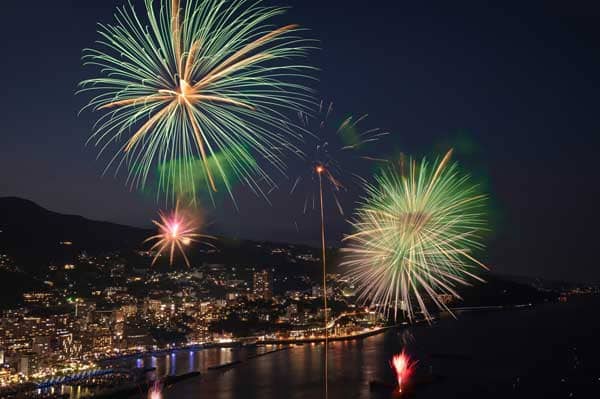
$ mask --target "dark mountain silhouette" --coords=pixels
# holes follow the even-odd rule
[[[20,269],[34,274],[38,271],[46,269],[50,262],[60,264],[69,262],[82,251],[92,255],[116,251],[124,255],[133,250],[150,247],[142,242],[156,231],[107,222],[91,220],[80,216],[62,214],[48,210],[29,200],[13,197],[1,197],[0,202],[0,252],[9,255]],[[282,244],[220,237],[209,242],[221,249],[218,253],[211,255],[195,250],[203,246],[199,243],[189,247],[188,256],[195,264],[210,263],[233,263],[252,264],[258,267],[268,267],[285,263],[285,257],[281,255],[273,255],[271,249],[275,246],[293,246],[296,250],[317,255],[319,250],[303,245]],[[156,265],[169,267],[164,259]],[[174,266],[185,266],[180,258]],[[321,269],[309,267],[317,271]],[[295,264],[298,270],[300,265]]]
[[[1,197],[0,202],[0,253],[5,253],[14,259],[24,271],[35,271],[45,267],[52,261],[59,262],[66,260],[82,250],[90,253],[132,249],[138,248],[151,231],[143,229],[107,222],[90,220],[80,216],[62,214],[50,211],[29,200],[15,197]]]

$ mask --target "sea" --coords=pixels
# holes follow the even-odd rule
[[[455,317],[446,314],[431,324],[405,326],[363,339],[330,343],[328,354],[328,399],[409,397],[416,398],[600,398],[600,296],[571,297],[567,303],[548,303],[530,306],[455,311]],[[199,350],[180,350],[158,356],[151,355],[121,360],[120,366],[136,368],[156,367],[158,376],[183,374],[200,370],[201,376],[180,381],[163,390],[163,399],[276,399],[295,399],[324,398],[324,346],[320,344],[303,344],[260,356],[255,355],[273,351],[279,347],[215,348]],[[389,364],[392,356],[404,350],[416,364],[412,379],[402,393],[392,389],[396,380]],[[212,366],[238,361],[238,365],[215,371]],[[146,393],[141,393],[134,398],[146,398]]]

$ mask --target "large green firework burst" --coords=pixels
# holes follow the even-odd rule
[[[359,290],[361,299],[369,302],[387,314],[392,313],[395,319],[400,309],[412,320],[419,310],[429,320],[428,303],[447,309],[440,295],[445,294],[460,298],[455,286],[468,284],[471,279],[482,280],[475,273],[476,268],[486,267],[474,257],[473,251],[482,247],[481,234],[486,229],[485,210],[485,196],[479,193],[477,186],[470,182],[469,176],[461,173],[456,163],[450,163],[451,151],[440,161],[431,163],[424,159],[419,163],[410,159],[407,165],[401,164],[399,168],[386,169],[376,176],[375,183],[366,185],[367,193],[357,210],[353,224],[354,232],[345,238],[343,266],[348,267],[348,274]]]
[[[273,20],[285,12],[284,8],[262,6],[261,1],[237,0],[145,0],[145,11],[139,14],[132,4],[116,10],[114,25],[100,25],[96,49],[84,49],[83,64],[97,67],[99,76],[81,82],[81,92],[89,92],[93,95],[87,107],[102,113],[97,122],[90,140],[103,152],[111,148],[117,150],[106,168],[128,166],[127,182],[133,186],[143,186],[156,165],[175,161],[181,166],[173,170],[178,172],[160,178],[160,191],[173,195],[182,184],[190,185],[187,191],[196,192],[198,159],[205,174],[209,191],[217,191],[219,182],[231,195],[230,173],[260,191],[260,182],[273,184],[266,167],[284,170],[284,165],[277,148],[288,148],[291,132],[284,122],[284,113],[289,110],[307,109],[313,103],[311,90],[305,85],[314,69],[296,60],[303,59],[312,48],[312,42],[300,36],[301,30],[297,25],[275,26]],[[238,148],[248,148],[241,156],[236,156]],[[256,159],[267,160],[263,167]],[[227,157],[213,157],[226,152]]]

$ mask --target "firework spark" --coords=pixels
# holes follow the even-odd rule
[[[402,387],[405,386],[408,380],[414,371],[414,367],[416,363],[411,361],[410,357],[403,350],[402,352],[393,356],[391,362],[390,360],[390,365],[394,372],[396,376],[398,388],[398,392],[402,392]]]
[[[344,238],[345,244],[343,265],[349,268],[348,274],[361,292],[360,297],[389,315],[391,310],[395,319],[400,308],[411,321],[414,317],[414,308],[418,307],[427,320],[432,319],[425,302],[428,297],[437,307],[449,310],[439,296],[444,293],[461,298],[455,289],[457,285],[469,285],[468,278],[484,281],[472,272],[474,268],[486,266],[473,257],[472,250],[482,248],[481,234],[485,229],[485,196],[480,194],[477,186],[470,182],[469,176],[460,174],[456,163],[449,164],[451,150],[440,161],[430,165],[425,159],[420,163],[410,160],[407,174],[389,167],[376,177],[376,183],[366,185],[367,194],[358,208],[353,223],[354,233]]]
[[[153,223],[158,227],[159,233],[146,239],[145,242],[155,241],[150,250],[158,250],[152,262],[153,266],[163,252],[168,251],[169,255],[169,263],[172,264],[174,258],[175,250],[179,251],[189,267],[189,261],[185,253],[185,247],[190,245],[193,242],[197,242],[202,239],[213,239],[214,237],[198,233],[197,234],[198,226],[194,223],[193,218],[185,216],[179,209],[178,203],[173,213],[167,215],[159,211],[159,216],[160,220],[153,220]],[[207,245],[212,245],[204,240],[202,242]]]
[[[344,208],[338,194],[348,191],[349,186],[356,182],[362,180],[357,171],[360,161],[370,162],[383,160],[368,155],[368,147],[389,133],[377,128],[365,129],[363,125],[367,115],[357,117],[351,116],[342,119],[336,118],[333,103],[327,103],[321,100],[317,114],[314,118],[303,112],[299,112],[299,125],[303,139],[300,160],[304,163],[299,169],[303,171],[294,179],[290,192],[291,194],[302,193],[304,200],[302,213],[306,214],[308,210],[315,210],[319,208],[319,200],[323,186],[335,203],[335,207],[340,214],[344,215]]]
[[[285,110],[307,109],[312,103],[311,91],[303,83],[310,78],[313,68],[291,60],[305,57],[312,48],[312,42],[299,36],[302,30],[296,24],[273,28],[272,19],[284,13],[284,8],[263,6],[260,1],[240,0],[215,0],[159,1],[145,0],[145,13],[138,14],[132,5],[117,9],[115,25],[100,25],[98,49],[84,49],[83,64],[98,67],[101,76],[81,81],[81,92],[92,92],[94,96],[86,107],[103,112],[90,139],[102,151],[126,138],[107,166],[115,165],[117,172],[124,162],[130,169],[126,180],[133,186],[144,186],[153,165],[170,161],[180,162],[182,166],[171,175],[160,179],[160,188],[173,198],[178,191],[195,191],[197,163],[200,159],[209,191],[217,191],[217,183],[222,183],[231,196],[231,186],[227,170],[256,190],[260,190],[259,181],[273,183],[266,171],[255,162],[254,154],[281,171],[285,165],[274,148],[289,147],[290,130],[283,122]],[[209,162],[217,152],[225,157]]]

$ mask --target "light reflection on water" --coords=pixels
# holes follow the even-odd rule
[[[600,389],[600,346],[589,332],[600,330],[600,318],[593,317],[600,301],[596,300],[580,308],[575,304],[551,304],[520,310],[462,313],[458,320],[444,319],[431,326],[410,327],[414,340],[408,340],[408,353],[418,361],[420,370],[431,370],[445,379],[419,389],[418,397],[422,399],[448,397],[475,398],[496,398],[569,397],[570,391],[577,393],[580,384],[588,388]],[[269,351],[274,348],[215,348],[198,351],[177,351],[173,353],[127,359],[116,363],[121,366],[141,369],[155,366],[157,375],[161,376],[200,371],[204,376],[179,382],[164,391],[164,399],[194,399],[201,397],[216,399],[309,399],[322,397],[323,368],[323,346],[319,344],[306,344],[273,354],[248,360],[226,371],[206,371],[211,366],[245,359],[252,354]],[[392,355],[399,352],[407,341],[405,334],[401,329],[361,340],[331,343],[329,354],[329,399],[353,398],[374,399],[384,396],[369,391],[369,382],[375,380],[393,382],[394,378],[388,362]],[[73,390],[72,399],[78,399],[87,392],[82,387],[79,392]]]
[[[262,353],[274,349],[274,347],[251,347],[247,348],[213,348],[198,350],[176,350],[168,353],[156,354],[148,354],[141,356],[122,359],[103,363],[103,366],[109,366],[117,368],[125,368],[142,370],[148,368],[155,368],[154,375],[160,378],[170,375],[179,375],[197,371],[206,372],[210,367],[238,360],[242,360],[249,356]],[[83,386],[56,386],[43,391],[55,394],[67,395],[71,399],[80,399],[91,396],[96,390]]]
[[[139,369],[150,368],[156,368],[156,376],[163,377],[169,375],[179,375],[196,371],[205,371],[209,367],[238,360],[242,360],[249,356],[258,353],[262,353],[272,349],[263,347],[251,348],[212,348],[200,350],[178,350],[163,354],[149,355],[140,356],[134,359],[124,359],[107,363],[118,367],[135,368]]]
[[[408,341],[407,352],[419,363],[417,367],[422,376],[432,372],[440,378],[421,384],[412,396],[422,399],[437,399],[445,397],[476,398],[550,398],[591,397],[584,392],[600,392],[600,346],[591,331],[600,331],[600,318],[594,317],[600,304],[600,298],[586,299],[582,303],[546,304],[531,308],[476,312],[463,312],[458,319],[444,318],[431,326],[423,325],[409,328],[414,339],[407,340],[403,330],[392,331],[362,340],[331,343],[329,354],[329,399],[361,398],[365,399],[390,398],[390,393],[370,392],[369,383],[376,380],[392,384],[395,379],[389,364],[392,355],[400,352]],[[247,361],[225,372],[209,373],[201,378],[195,378],[179,382],[164,392],[164,399],[195,399],[199,397],[215,399],[309,399],[323,397],[323,345],[308,344]]]

